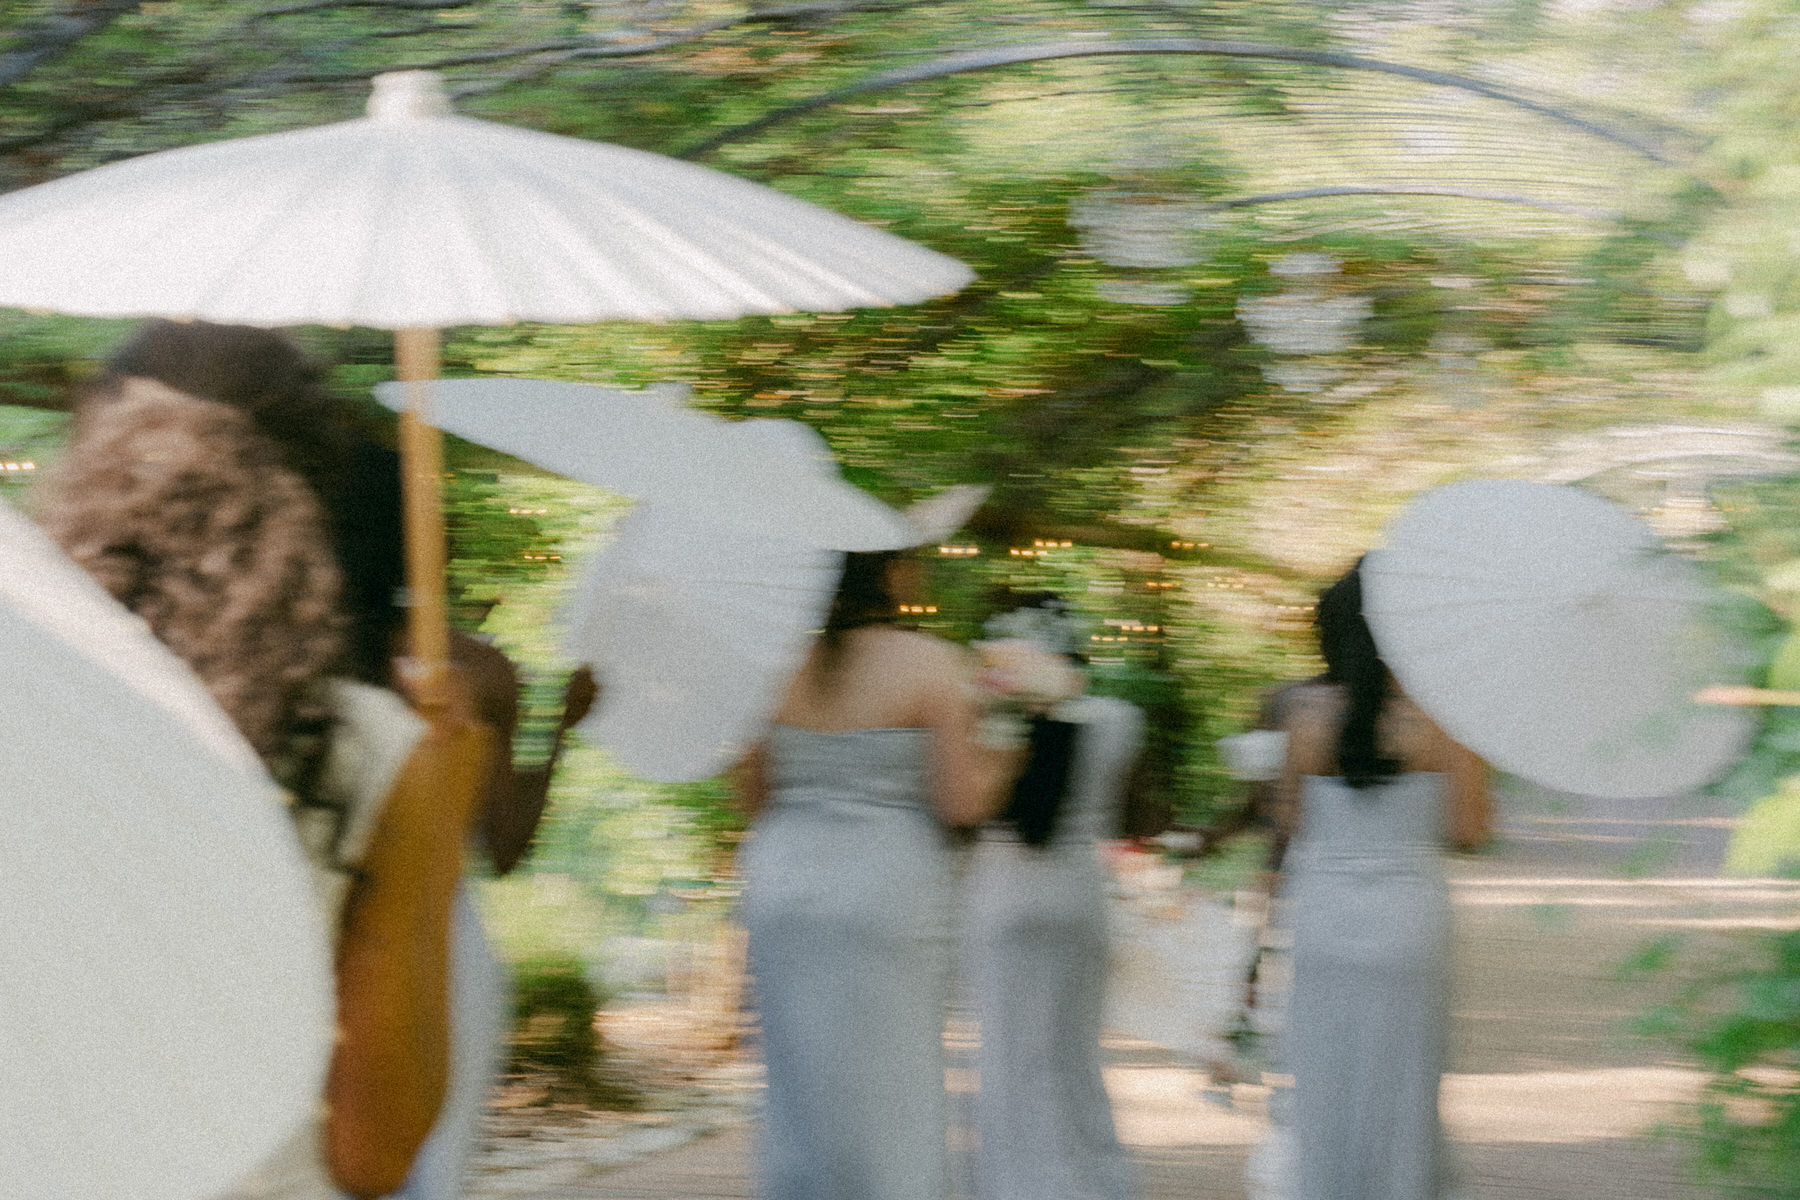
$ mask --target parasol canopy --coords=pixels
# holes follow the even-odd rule
[[[564,614],[564,649],[573,659],[594,664],[605,685],[595,711],[577,728],[615,752],[634,773],[653,780],[680,782],[709,778],[735,761],[754,743],[827,616],[842,568],[842,553],[792,538],[720,529],[676,500],[643,500],[621,521],[616,537],[590,564]],[[938,540],[962,524],[988,493],[985,487],[962,485],[933,495],[904,513],[889,511],[909,532],[888,550]]]
[[[280,791],[192,673],[26,519],[0,503],[0,654],[9,672],[0,696],[0,727],[7,730],[8,783],[0,795],[8,835],[0,850],[0,1058],[7,1066],[0,1097],[0,1176],[7,1194],[44,1200],[131,1196],[134,1200],[198,1200],[219,1194],[263,1161],[317,1106],[333,1034],[332,965],[323,923]]]
[[[94,316],[164,316],[272,326],[310,323],[394,329],[399,375],[412,383],[400,433],[406,472],[408,583],[413,599],[413,653],[429,665],[446,661],[439,445],[429,426],[429,380],[438,374],[437,329],[452,325],[709,318],[913,303],[960,289],[974,275],[959,261],[756,183],[647,152],[456,116],[436,73],[410,70],[377,76],[366,117],[308,129],[212,143],[143,155],[0,197],[0,304]]]
[[[1364,611],[1380,651],[1401,685],[1449,734],[1497,767],[1561,791],[1602,797],[1668,797],[1716,779],[1736,760],[1751,733],[1751,721],[1741,712],[1693,703],[1698,687],[1731,675],[1736,650],[1713,617],[1713,596],[1693,565],[1669,552],[1643,523],[1612,503],[1572,487],[1510,480],[1453,483],[1423,494],[1391,522],[1363,566]]]
[[[454,115],[436,73],[410,70],[377,76],[366,116],[325,126],[198,145],[134,157],[0,197],[0,304],[98,316],[164,316],[274,326],[309,323],[399,329],[481,324],[692,319],[914,303],[964,287],[974,274],[955,259],[754,182],[662,155]]]
[[[432,412],[439,428],[552,472],[637,498],[677,503],[692,520],[721,532],[785,538],[829,550],[876,550],[912,545],[915,531],[898,512],[842,479],[828,445],[814,429],[797,421],[756,419],[734,423],[687,406],[688,387],[662,383],[639,392],[538,379],[468,378],[435,383]],[[385,382],[373,390],[389,408],[402,409],[406,403],[403,385]]]

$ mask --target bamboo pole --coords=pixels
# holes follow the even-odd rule
[[[398,329],[395,334],[397,377],[406,385],[407,407],[400,415],[399,440],[402,459],[409,653],[419,663],[423,701],[428,705],[435,700],[448,662],[449,645],[445,577],[442,438],[431,422],[431,382],[439,373],[440,347],[437,329]]]
[[[1699,690],[1693,698],[1696,703],[1715,705],[1744,706],[1800,706],[1800,690],[1774,690],[1744,686],[1714,685]]]

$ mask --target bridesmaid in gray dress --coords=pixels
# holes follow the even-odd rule
[[[1037,771],[1028,764],[1005,816],[984,828],[969,862],[966,973],[979,1023],[976,1191],[981,1200],[1128,1200],[1137,1193],[1131,1165],[1116,1136],[1112,1110],[1102,1079],[1099,1042],[1109,960],[1105,877],[1096,844],[1116,831],[1128,779],[1142,747],[1145,721],[1135,705],[1110,697],[1082,696],[1058,705],[1050,716],[1072,726],[1072,744],[1054,797],[1024,796]],[[1052,596],[990,622],[990,633],[1036,641],[1052,652],[1071,655],[1077,646],[1073,628]],[[1033,811],[1047,799],[1048,812]]]
[[[779,709],[764,743],[745,761],[739,784],[756,817],[740,859],[751,973],[768,1070],[760,1175],[764,1200],[944,1200],[948,1193],[947,1110],[942,1042],[951,967],[951,827],[977,824],[991,813],[1017,766],[1017,753],[986,748],[975,740],[978,715],[962,651],[948,642],[892,626],[900,603],[917,584],[918,560],[895,554],[851,554],[825,631]]]
[[[1445,843],[1470,849],[1486,837],[1488,811],[1484,768],[1401,693],[1382,662],[1361,612],[1360,575],[1355,568],[1321,597],[1315,619],[1327,668],[1326,681],[1299,689],[1287,711],[1288,759],[1281,788],[1298,828],[1288,852],[1286,890],[1293,932],[1292,979],[1283,1051],[1293,1080],[1293,1200],[1443,1200],[1449,1185],[1438,1106],[1447,1032],[1451,910],[1444,860]]]

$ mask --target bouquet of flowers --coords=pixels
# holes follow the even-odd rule
[[[1063,657],[1031,639],[1003,638],[973,642],[979,665],[974,684],[986,710],[976,735],[983,744],[996,749],[1020,749],[1026,744],[1030,730],[1030,717],[1048,714],[1055,706],[1082,693],[1085,685],[1082,675]]]

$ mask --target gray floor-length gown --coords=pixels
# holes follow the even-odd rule
[[[1446,1168],[1438,1105],[1447,1034],[1451,910],[1443,849],[1446,776],[1434,773],[1408,773],[1359,792],[1337,778],[1303,776],[1299,835],[1289,849],[1287,894],[1293,934],[1292,979],[1283,1052],[1292,1075],[1293,1200],[1439,1200],[1446,1192]]]
[[[1042,847],[1028,847],[1002,826],[984,830],[969,863],[965,968],[979,1024],[976,1185],[979,1200],[1127,1200],[1136,1193],[1133,1170],[1116,1137],[1112,1109],[1102,1082],[1099,1042],[1109,954],[1106,912],[1107,879],[1097,854],[1097,841],[1114,835],[1127,778],[1142,745],[1144,721],[1136,706],[1112,698],[1082,697],[1060,708],[1057,715],[1079,722],[1069,787],[1052,839]]]
[[[753,827],[742,856],[750,965],[768,1073],[761,1170],[763,1200],[944,1200],[949,1186],[943,1035],[949,990],[951,858],[945,832],[926,803],[931,733],[921,728],[818,732],[776,725],[767,742],[770,800]]]

